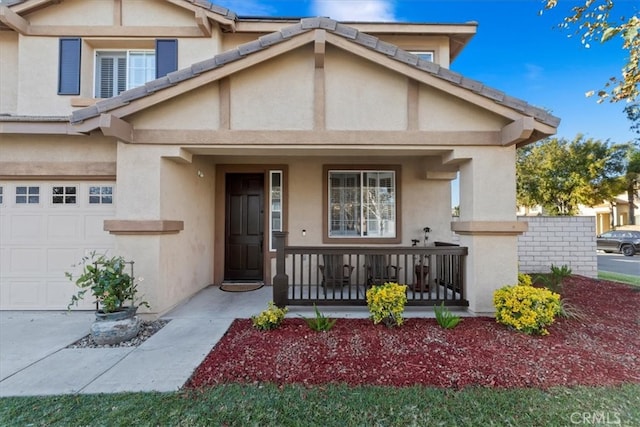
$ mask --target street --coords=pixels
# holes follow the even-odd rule
[[[604,271],[636,276],[640,276],[640,253],[632,257],[628,257],[618,254],[610,254],[598,253],[598,271]]]

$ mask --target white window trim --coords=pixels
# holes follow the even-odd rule
[[[125,86],[126,90],[133,89],[130,86],[130,75],[129,77],[130,70],[129,59],[131,53],[143,53],[156,55],[156,51],[153,49],[94,49],[93,54],[93,94],[94,98],[100,98],[98,88],[98,83],[99,77],[97,72],[98,64],[98,58],[100,53],[125,54],[127,65],[126,79]]]
[[[388,240],[397,239],[399,231],[398,224],[399,224],[398,187],[398,171],[395,169],[387,169],[383,168],[377,169],[342,169],[332,168],[327,171],[326,177],[327,181],[327,193],[325,194],[327,207],[326,215],[327,239],[345,240],[352,239],[372,240],[377,239]],[[332,235],[331,224],[332,219],[331,214],[331,177],[332,173],[343,173],[360,174],[360,230],[363,230],[366,219],[364,215],[364,192],[361,190],[365,187],[364,182],[364,174],[369,173],[391,173],[393,177],[394,205],[393,204],[394,216],[394,232],[392,236],[370,235],[362,235],[362,231],[357,235]]]
[[[283,179],[284,175],[282,170],[270,170],[269,173],[269,243],[269,252],[275,252],[273,234],[274,231],[282,231],[283,227],[284,214],[283,205]],[[280,175],[280,195],[279,199],[280,203],[280,226],[277,230],[273,226],[273,212],[274,214],[273,203],[274,200],[273,195],[273,179],[274,175]]]
[[[428,60],[425,58],[423,58],[423,56],[428,55],[432,58],[428,59],[429,61],[434,62],[435,62],[435,52],[433,51],[428,50],[422,51],[416,50],[414,51],[410,51],[409,53],[419,56],[423,59]]]

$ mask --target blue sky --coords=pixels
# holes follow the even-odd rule
[[[264,16],[287,17],[325,16],[344,21],[382,21],[448,23],[475,21],[479,24],[477,34],[451,65],[451,69],[549,111],[562,119],[556,136],[572,139],[579,133],[591,138],[620,143],[635,139],[635,134],[629,130],[630,123],[623,112],[624,103],[596,103],[596,97],[586,98],[585,93],[590,90],[600,90],[611,76],[618,76],[627,56],[617,39],[602,45],[594,41],[588,49],[583,46],[578,37],[569,37],[572,32],[556,28],[571,6],[579,3],[572,0],[560,0],[557,8],[539,15],[543,5],[542,0],[292,0],[213,0],[213,3],[230,8],[241,16]],[[640,0],[615,0],[614,16],[639,14]]]

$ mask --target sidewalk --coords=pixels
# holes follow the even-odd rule
[[[147,392],[152,391],[166,392],[175,391],[181,387],[226,331],[235,318],[248,318],[265,309],[272,298],[272,287],[264,287],[256,291],[236,293],[222,291],[217,287],[207,287],[191,299],[162,317],[172,321],[138,347],[105,349],[66,349],[65,347],[88,334],[94,312],[38,311],[0,311],[0,397],[71,394],[84,393]],[[369,317],[366,307],[328,307],[322,312],[331,317]],[[292,307],[288,316],[313,316],[312,307]]]

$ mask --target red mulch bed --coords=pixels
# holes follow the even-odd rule
[[[408,319],[401,327],[391,329],[364,319],[339,319],[330,332],[312,332],[300,318],[287,318],[278,330],[263,332],[256,330],[248,319],[235,320],[226,334],[197,369],[184,387],[191,388],[211,386],[222,383],[261,383],[318,385],[329,383],[345,383],[351,385],[409,386],[418,385],[453,388],[470,386],[509,387],[540,387],[586,385],[614,385],[624,383],[640,383],[640,289],[611,282],[575,276],[567,279],[563,293],[565,299],[581,309],[586,318],[586,323],[560,318],[550,327],[548,336],[530,336],[511,330],[488,317],[466,318],[453,330],[445,330],[439,327],[434,319]]]

